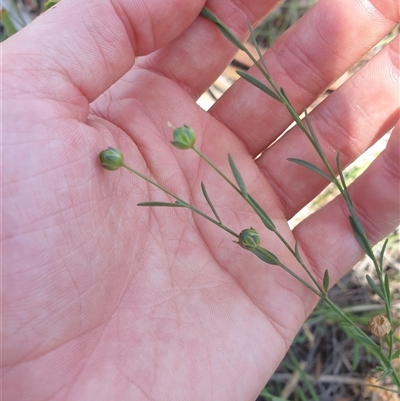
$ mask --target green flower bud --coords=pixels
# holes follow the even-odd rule
[[[123,158],[123,154],[119,150],[112,147],[107,148],[107,149],[102,151],[99,155],[101,166],[106,169],[112,171],[114,171],[118,169],[123,166],[124,162]]]
[[[260,243],[260,237],[258,233],[255,229],[251,228],[250,229],[246,229],[242,231],[239,235],[239,242],[238,242],[241,247],[247,250],[252,250],[257,249]]]
[[[174,130],[173,134],[174,136],[174,140],[170,142],[174,146],[179,149],[183,150],[193,148],[194,145],[196,140],[195,134],[193,130],[185,124],[184,127],[179,127],[175,129]]]

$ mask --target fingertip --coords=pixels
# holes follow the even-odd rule
[[[178,0],[165,2],[161,0],[117,1],[106,1],[90,0],[84,1],[73,0],[59,3],[44,13],[20,32],[4,43],[4,54],[15,57],[3,59],[5,63],[18,59],[19,79],[30,80],[36,93],[44,92],[48,96],[60,101],[69,101],[83,95],[89,103],[95,99],[128,71],[134,65],[135,57],[153,52],[179,35],[196,17],[205,1],[199,0],[192,1]]]

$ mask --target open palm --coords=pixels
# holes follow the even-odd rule
[[[263,245],[302,276],[301,270],[279,241],[265,229],[238,195],[191,151],[179,151],[171,146],[172,126],[190,125],[197,134],[197,146],[229,176],[228,153],[232,155],[253,197],[264,207],[288,242],[298,241],[305,260],[319,279],[326,268],[335,282],[363,255],[351,232],[343,203],[337,199],[290,231],[287,221],[324,187],[323,179],[285,160],[292,156],[319,163],[306,138],[295,127],[254,161],[253,157],[269,146],[292,121],[282,106],[245,82],[238,81],[207,114],[194,101],[214,81],[234,54],[234,49],[210,22],[198,16],[204,1],[62,1],[3,45],[4,142],[3,227],[3,389],[6,400],[253,400],[282,359],[294,335],[317,302],[310,292],[276,267],[263,264],[252,255],[231,242],[235,238],[185,209],[138,208],[135,204],[149,200],[171,201],[166,195],[123,169],[113,173],[100,169],[97,154],[110,145],[123,150],[125,162],[208,213],[199,185],[203,180],[223,222],[236,232],[251,226],[260,230]],[[271,74],[300,111],[309,105],[323,90],[395,26],[399,18],[397,1],[374,0],[374,7],[364,9],[364,1],[320,0],[313,10],[269,50],[265,57]],[[310,117],[327,153],[334,160],[336,148],[342,152],[347,165],[395,124],[398,112],[398,39],[314,111]],[[386,150],[352,188],[354,202],[372,241],[382,239],[398,222],[398,130],[394,132]],[[246,36],[247,18],[254,24],[278,2],[243,0],[240,5],[232,0],[206,4],[242,38]]]

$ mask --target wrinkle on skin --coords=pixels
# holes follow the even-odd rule
[[[272,107],[254,123],[250,116],[258,97],[240,82],[220,100],[210,113],[202,112],[192,99],[224,66],[234,50],[209,22],[196,17],[203,3],[198,1],[98,2],[84,3],[72,0],[58,5],[3,45],[3,61],[11,65],[19,54],[29,53],[24,77],[22,68],[8,80],[11,94],[23,83],[36,90],[23,102],[14,101],[5,114],[9,120],[5,134],[5,162],[19,198],[7,192],[7,210],[17,211],[10,227],[11,233],[39,232],[44,225],[50,228],[40,243],[31,234],[25,242],[8,243],[26,262],[9,254],[6,266],[17,266],[7,272],[5,315],[7,341],[23,355],[43,354],[34,360],[17,363],[7,377],[5,396],[11,399],[121,400],[139,397],[191,399],[226,399],[228,392],[239,401],[254,399],[281,360],[294,335],[317,299],[280,269],[265,265],[232,243],[230,236],[185,210],[138,209],[137,202],[168,197],[125,171],[110,172],[99,169],[98,152],[110,145],[122,149],[127,164],[151,176],[181,196],[205,203],[200,190],[200,176],[204,181],[223,221],[237,229],[252,225],[261,231],[264,245],[300,274],[304,274],[276,238],[252,215],[247,205],[219,180],[214,182],[215,174],[194,155],[170,148],[171,131],[167,124],[192,126],[198,136],[198,146],[230,177],[226,154],[231,153],[253,196],[273,218],[286,240],[293,244],[298,238],[320,278],[329,259],[332,283],[338,279],[361,254],[339,201],[335,201],[290,232],[284,215],[295,211],[319,186],[313,179],[304,184],[305,196],[292,191],[292,210],[284,210],[283,201],[263,174],[279,166],[277,185],[296,188],[299,170],[287,178],[288,169],[272,160],[302,146],[295,135],[286,135],[264,153],[266,164],[255,164],[248,152],[261,148],[277,135],[283,114],[270,102],[259,104]],[[320,0],[302,22],[327,18],[317,14],[331,9],[331,21],[344,21],[343,10],[354,24],[373,26],[354,46],[354,56],[348,47],[341,53],[327,51],[327,57],[306,52],[291,64],[303,69],[311,81],[313,76],[302,61],[313,58],[315,65],[328,66],[321,74],[328,81],[389,28],[392,21],[356,18],[354,2]],[[378,194],[379,168],[374,167],[354,186],[355,201],[373,221],[383,220],[382,232],[394,225],[393,187],[380,188],[380,199],[369,205],[365,198],[369,180]],[[227,1],[210,3],[221,19],[236,26],[243,37],[246,33],[245,21],[233,22],[238,4]],[[375,125],[381,129],[391,123],[395,110],[387,107],[393,97],[388,89],[369,106],[383,108]],[[290,60],[286,45],[301,31],[301,21],[265,57]],[[248,0],[246,9],[257,19],[277,2]],[[346,138],[337,136],[337,146],[364,140],[356,129]],[[390,79],[380,72],[377,61],[375,73],[379,88],[390,87]],[[191,48],[193,58],[174,66],[183,48]],[[46,57],[44,42],[52,36],[51,55],[58,51],[60,57]],[[29,61],[42,58],[45,62],[40,70],[30,71]],[[381,135],[371,129],[363,142],[366,147]],[[163,77],[160,58],[165,56],[165,74],[173,74],[175,83]],[[159,66],[159,74],[143,70],[145,62]],[[154,19],[141,23],[138,16],[149,15],[155,4]],[[133,51],[153,53],[140,58],[135,68]],[[208,39],[213,51],[192,44],[203,44]],[[331,33],[349,33],[338,25]],[[320,108],[313,119],[324,121]],[[285,82],[285,74],[292,75],[289,67],[279,77]],[[397,157],[390,147],[385,157]],[[354,128],[362,124],[354,114]],[[39,97],[40,84],[47,101]],[[25,323],[23,332],[12,329]],[[83,17],[89,8],[92,13],[89,19]],[[317,49],[320,37],[312,37]],[[163,50],[153,48],[169,42]],[[50,35],[55,26],[60,35]],[[50,70],[48,83],[42,78]],[[349,97],[356,86],[348,86]],[[112,40],[103,41],[108,31]],[[333,1],[342,8],[330,8]],[[307,52],[314,49],[305,41]],[[354,147],[354,158],[361,148]],[[303,92],[299,85],[298,100]],[[315,86],[316,93],[324,85]]]

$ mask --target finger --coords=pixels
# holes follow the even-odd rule
[[[349,188],[351,197],[356,211],[366,231],[368,240],[373,244],[381,240],[397,227],[400,218],[399,203],[399,196],[400,170],[399,166],[400,148],[400,125],[397,124],[385,149],[371,165]],[[363,252],[355,237],[349,222],[349,213],[341,197],[338,197],[321,209],[300,223],[293,231],[296,238],[305,250],[308,256],[313,255],[312,264],[318,271],[319,276],[323,275],[324,270],[328,269],[333,283],[335,282],[353,266],[362,257]]]
[[[211,22],[199,17],[188,29],[168,46],[138,61],[138,66],[154,71],[182,85],[191,96],[196,99],[217,79],[237,51],[236,47],[229,42]],[[244,40],[248,34],[248,21],[253,25],[260,21],[278,2],[278,0],[243,0],[239,2],[209,2],[205,5],[222,20],[227,23],[238,38]]]
[[[383,37],[395,27],[399,18],[398,2],[393,0],[379,0],[372,2],[349,2],[345,0],[320,0],[295,26],[279,39],[265,55],[266,64],[278,87],[283,87],[296,110],[301,112],[316,99],[315,98],[357,61]],[[252,155],[257,155],[275,140],[291,123],[292,119],[282,105],[266,95],[243,80],[239,80],[210,110],[211,114],[230,128],[245,144]],[[253,68],[249,72],[262,81],[260,73]]]
[[[92,101],[108,88],[133,66],[135,57],[152,52],[174,39],[191,24],[202,8],[204,0],[188,1],[184,0],[168,1],[156,0],[146,1],[142,0],[132,1],[106,1],[90,0],[83,2],[76,0],[61,2],[43,14],[19,33],[5,42],[3,49],[3,65],[10,65],[14,78],[20,78],[21,86],[18,90],[33,90],[44,94],[52,99],[80,105]]]
[[[399,38],[397,38],[356,74],[315,109],[310,116],[311,123],[331,165],[335,167],[337,151],[341,151],[341,164],[343,168],[353,161],[396,123],[399,111],[398,94],[399,72]],[[289,132],[280,140],[263,154],[261,158],[257,161],[260,168],[279,196],[287,218],[291,217],[317,195],[329,183],[325,179],[305,168],[288,162],[287,158],[291,157],[306,160],[326,171],[317,153],[303,133],[296,127]]]

